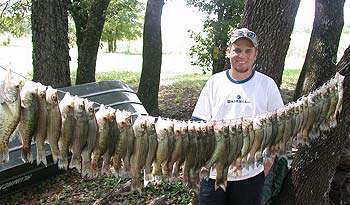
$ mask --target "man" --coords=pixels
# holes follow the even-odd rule
[[[222,72],[213,75],[207,82],[200,95],[192,116],[192,120],[200,120],[209,121],[235,119],[243,117],[253,117],[264,113],[273,111],[282,106],[283,102],[278,88],[273,79],[259,72],[254,70],[254,65],[258,52],[257,48],[258,44],[257,37],[255,33],[245,28],[235,30],[231,33],[227,53],[230,60],[231,68]],[[216,174],[214,169],[211,170],[209,181],[201,181],[199,197],[200,204],[220,204],[251,205],[260,204],[261,193],[261,189],[264,183],[264,166],[266,167],[265,175],[271,167],[271,162],[248,170],[243,168],[241,176],[234,176],[231,169],[228,174],[228,182],[226,192],[220,188],[215,191],[214,187]]]

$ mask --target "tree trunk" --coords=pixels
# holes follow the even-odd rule
[[[113,53],[116,53],[117,45],[116,41],[117,42],[118,41],[114,40],[113,41]]]
[[[335,67],[337,60],[337,52],[340,38],[344,22],[343,9],[345,0],[315,0],[315,17],[309,45],[304,64],[300,75],[298,81],[294,97],[295,100],[302,95],[311,91],[322,85],[326,78],[328,79],[335,74]]]
[[[264,73],[273,78],[279,87],[281,84],[285,59],[290,43],[290,38],[294,25],[296,14],[301,0],[278,0],[274,1],[268,0],[247,0],[243,17],[239,27],[246,27],[257,34],[259,45],[259,49],[258,56],[255,63],[255,69]]]
[[[86,19],[86,15],[79,16],[79,14],[74,17],[75,22],[77,20],[79,21],[74,23],[79,26],[80,32],[77,32],[78,56],[78,66],[76,80],[76,84],[81,84],[95,81],[96,60],[102,32],[105,20],[105,12],[109,4],[110,0],[94,0],[90,9],[88,18]],[[87,24],[84,23],[85,19]],[[78,20],[82,20],[81,22]]]
[[[212,62],[213,60],[212,69],[213,67],[212,74],[214,74],[220,72],[224,69],[225,61],[225,56],[227,45],[227,35],[223,35],[223,33],[227,34],[227,30],[228,28],[225,29],[221,28],[216,28],[216,30],[214,26],[215,31],[214,32],[214,47],[212,50]],[[224,20],[225,16],[225,9],[223,3],[222,5],[220,1],[217,1],[217,6],[219,9],[217,16],[218,20],[216,21],[221,22]]]
[[[161,19],[162,11],[164,4],[164,0],[148,0],[147,3],[145,18],[144,22],[143,41],[143,57],[142,70],[139,87],[138,88],[138,95],[145,108],[150,115],[156,116],[159,114],[158,101],[158,97],[160,78],[162,58],[162,49],[161,26]]]
[[[33,60],[33,81],[40,82],[45,85],[50,85],[53,87],[63,87],[71,85],[69,63],[70,57],[69,57],[68,34],[68,2],[65,0],[32,0],[32,12],[31,16],[32,26],[32,36],[33,52],[32,56]]]
[[[333,204],[346,204],[350,202],[350,174],[349,176],[350,170],[350,139],[348,138],[347,138],[345,146],[341,153],[340,160],[335,172],[331,186],[331,189],[329,194],[330,200]],[[350,46],[349,46],[344,53],[343,57],[342,58],[339,62],[337,66],[338,69],[344,67],[349,66],[350,62]]]
[[[108,45],[108,51],[109,53],[113,52],[113,41],[109,40],[107,41]]]
[[[349,114],[350,110],[350,51],[348,48],[348,52],[344,54],[342,62],[348,62],[346,63],[339,63],[337,69],[342,70],[340,73],[345,76],[344,84],[343,107],[341,114],[339,116],[338,127],[327,132],[323,132],[319,138],[310,144],[310,147],[305,146],[300,148],[293,160],[289,174],[285,178],[282,190],[279,196],[274,202],[274,204],[329,204],[329,192],[331,187],[331,183],[338,164],[340,155],[345,145],[346,140],[349,138],[350,129],[350,118]]]

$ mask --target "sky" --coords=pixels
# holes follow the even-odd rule
[[[187,50],[192,44],[188,34],[187,30],[191,29],[199,32],[202,25],[202,21],[204,18],[203,14],[199,13],[196,9],[186,6],[185,0],[167,0],[163,8],[162,21],[163,49],[165,52],[171,50]],[[301,0],[297,16],[295,22],[295,30],[302,30],[309,29],[311,32],[313,23],[314,13],[314,4],[315,4],[314,0]],[[344,13],[345,25],[350,25],[350,0],[346,0],[344,7]]]

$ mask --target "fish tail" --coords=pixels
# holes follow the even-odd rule
[[[46,166],[47,166],[47,163],[45,151],[43,148],[43,150],[39,149],[37,149],[37,160],[36,158],[37,162],[38,167],[39,166],[41,162]]]
[[[80,174],[81,172],[81,162],[80,155],[78,158],[77,156],[73,154],[72,157],[71,162],[70,160],[69,168],[74,169],[72,168],[76,168]]]
[[[2,151],[0,151],[0,164],[3,163],[7,163],[9,160],[9,155],[8,148],[4,148],[6,149],[2,149]]]
[[[22,148],[21,157],[21,158],[24,163],[31,162],[31,163],[33,162],[33,158],[31,150],[26,149]]]
[[[68,168],[67,169],[68,165],[68,161],[66,157],[62,157],[61,159],[58,159],[58,168],[60,169],[67,170]]]

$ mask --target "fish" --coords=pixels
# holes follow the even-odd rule
[[[337,87],[338,95],[338,99],[336,107],[334,117],[333,115],[334,123],[335,123],[334,126],[336,126],[336,122],[337,116],[341,111],[342,110],[343,98],[344,91],[343,84],[345,78],[346,77],[337,72],[334,78],[337,80]]]
[[[127,143],[126,155],[125,156],[123,159],[123,165],[124,173],[127,176],[130,171],[131,166],[130,162],[131,156],[134,151],[133,149],[134,145],[134,133],[132,127],[132,125],[126,129]],[[131,125],[133,124],[131,116],[130,117],[130,123]]]
[[[250,149],[250,133],[252,129],[252,121],[245,120],[243,121],[242,121],[243,139],[243,145],[241,149],[241,165],[244,169],[245,168],[247,164],[246,165],[247,160],[246,158],[248,153]]]
[[[115,171],[117,176],[127,175],[125,174],[127,173],[122,173],[123,171],[121,170],[122,166],[122,161],[125,157],[127,152],[128,138],[128,136],[130,128],[133,134],[132,128],[131,117],[131,113],[117,109],[116,112],[116,120],[118,131],[119,136],[116,142],[115,152],[114,153],[112,158],[114,171]]]
[[[261,146],[263,139],[263,129],[262,125],[263,125],[265,119],[261,118],[254,118],[253,122],[253,126],[254,136],[253,143],[249,152],[247,156],[247,160],[248,166],[250,166],[254,165],[255,159],[255,155]]]
[[[307,107],[308,112],[307,119],[308,119],[302,131],[303,142],[306,143],[310,142],[309,141],[309,135],[312,128],[312,126],[315,122],[316,114],[316,104],[314,100],[315,96],[311,94],[308,97],[308,102],[307,100],[308,109]]]
[[[144,172],[144,186],[146,187],[149,183],[149,182],[153,180],[152,175],[152,164],[155,159],[158,145],[156,129],[155,128],[155,118],[150,116],[148,116],[146,120],[146,132],[148,139],[148,151],[146,159],[145,167]]]
[[[9,154],[8,145],[10,138],[12,134],[15,130],[20,120],[21,111],[20,92],[20,88],[18,83],[14,83],[12,73],[10,69],[6,74],[3,80],[0,85],[0,164],[9,162]]]
[[[75,121],[74,134],[72,140],[72,146],[71,150],[72,154],[71,160],[69,166],[70,169],[76,168],[79,173],[81,173],[81,155],[83,148],[87,143],[88,131],[88,118],[87,113],[85,109],[85,100],[77,96],[76,96],[72,99],[74,99],[74,117]]]
[[[146,163],[146,157],[148,153],[148,146],[147,125],[147,117],[141,116],[143,115],[138,115],[132,127],[134,132],[135,137],[134,140],[134,151],[131,156],[131,174],[132,178],[131,183],[131,189],[134,190],[139,190],[141,186],[141,180],[139,176],[140,171],[141,171]]]
[[[243,123],[243,118],[242,118],[236,121],[236,129],[237,143],[235,160],[231,163],[230,167],[232,170],[234,175],[236,176],[240,176],[241,174],[241,160],[242,162],[241,150],[243,146],[243,141],[244,135],[242,121]]]
[[[322,108],[320,114],[320,130],[324,131],[329,129],[327,118],[327,115],[331,101],[331,99],[329,95],[328,94],[330,91],[330,89],[328,88],[324,89],[323,89],[321,93],[321,98],[323,99],[323,103]]]
[[[74,101],[72,96],[67,92],[62,99],[59,104],[59,107],[61,114],[62,121],[61,126],[61,135],[59,139],[58,144],[59,150],[61,155],[61,159],[58,159],[58,165],[59,169],[63,169],[67,170],[68,168],[68,163],[69,151],[72,145],[75,127],[74,108]]]
[[[183,155],[183,133],[182,131],[183,127],[183,123],[179,121],[174,121],[174,148],[172,153],[171,154],[171,159],[168,165],[169,166],[168,170],[173,170],[173,168],[174,164],[180,160],[181,155]],[[172,172],[173,174],[173,171]]]
[[[280,148],[279,153],[280,155],[285,156],[286,155],[287,147],[286,147],[289,140],[291,139],[292,133],[296,123],[295,120],[293,122],[294,113],[294,109],[291,107],[287,107],[287,108],[285,111],[285,117],[286,115],[284,130],[281,142],[280,143]]]
[[[273,136],[273,121],[275,117],[277,114],[274,112],[268,114],[266,119],[265,136],[263,141],[264,141],[262,153],[263,159],[269,159],[270,157],[270,146],[273,141],[274,137]]]
[[[61,117],[61,113],[59,107],[58,97],[58,93],[57,89],[54,89],[50,86],[48,86],[46,92],[47,117],[47,135],[48,141],[50,146],[53,159],[53,162],[56,164],[61,157],[61,155],[59,149],[58,143],[61,133],[61,129],[57,129],[57,128],[61,128],[62,121]]]
[[[99,167],[99,163],[102,156],[107,152],[108,146],[111,143],[110,134],[109,111],[103,104],[101,104],[98,111],[96,113],[96,118],[98,127],[98,131],[96,140],[96,144],[93,150],[91,160],[91,167],[94,173],[93,175],[96,176],[98,175]]]
[[[220,123],[220,125],[217,125],[216,132],[215,134],[218,139],[217,143],[219,150],[217,153],[221,153],[219,157],[217,159],[215,163],[216,177],[214,188],[216,191],[220,186],[225,192],[226,190],[226,180],[227,172],[226,165],[228,168],[226,154],[229,150],[229,127],[228,125],[224,123]],[[215,128],[214,126],[214,130],[215,132]]]
[[[334,115],[336,115],[336,111],[338,102],[338,93],[335,86],[332,86],[330,89],[330,101],[329,110],[328,110],[326,118],[330,127],[335,127],[336,125],[336,119],[334,119]]]
[[[38,118],[37,120],[38,114],[38,102],[36,97],[37,89],[36,84],[31,81],[26,81],[20,92],[21,104],[21,113],[20,120],[18,126],[18,132],[21,139],[22,145],[22,150],[21,157],[24,162],[33,162],[33,158],[31,148],[31,144],[33,136],[37,126]]]
[[[108,123],[109,129],[108,127],[109,133],[109,141],[106,152],[103,155],[103,160],[101,172],[102,175],[107,175],[107,176],[111,175],[110,167],[111,159],[111,158],[115,151],[116,143],[119,137],[119,133],[118,128],[116,121],[116,110],[112,108],[109,107],[107,110],[108,112]]]
[[[178,177],[179,175],[180,166],[181,166],[184,164],[189,147],[189,141],[188,124],[184,121],[181,122],[180,131],[180,135],[182,138],[182,148],[181,153],[179,157],[178,161],[176,161],[173,167],[172,174],[173,177]],[[175,126],[174,128],[174,133],[175,131]]]
[[[194,170],[196,163],[197,143],[197,136],[196,125],[194,124],[198,123],[193,121],[189,121],[187,122],[188,128],[188,147],[187,154],[185,158],[184,166],[183,171],[183,182],[189,187],[193,187],[194,185],[192,179],[193,173],[194,175]]]
[[[38,124],[34,133],[34,138],[36,145],[37,154],[36,161],[37,165],[40,165],[41,161],[45,166],[47,166],[47,162],[45,150],[45,142],[47,138],[47,114],[46,91],[47,87],[39,83],[37,83],[37,87],[38,111]]]
[[[168,170],[168,166],[167,161],[169,157],[169,143],[170,145],[169,139],[169,135],[173,135],[173,131],[172,122],[170,121],[159,117],[155,125],[157,136],[158,146],[155,160],[153,164],[153,168],[152,173],[157,184],[161,178],[161,173],[166,174]]]
[[[95,111],[94,106],[93,108],[94,103],[86,99],[85,100],[85,109],[87,113],[87,125],[88,129],[87,142],[86,146],[83,148],[81,156],[82,158],[82,176],[93,177],[93,172],[90,165],[91,165],[91,155],[94,148],[96,144],[97,134],[98,126],[97,128],[97,123],[95,115]]]
[[[283,108],[278,109],[277,114],[278,112],[277,116],[278,120],[277,121],[277,127],[278,125],[276,137],[273,144],[274,144],[274,154],[277,154],[279,148],[279,144],[283,137],[285,130],[285,124],[287,119],[286,118],[285,111],[285,107],[281,107]]]
[[[215,190],[217,190],[220,186],[224,191],[226,188],[224,184],[223,174],[223,170],[227,160],[226,156],[228,149],[228,142],[227,144],[228,137],[228,133],[225,132],[226,128],[228,132],[229,127],[224,125],[223,122],[218,122],[214,124],[215,145],[215,150],[207,164],[208,167],[215,168],[216,170],[216,175]]]

